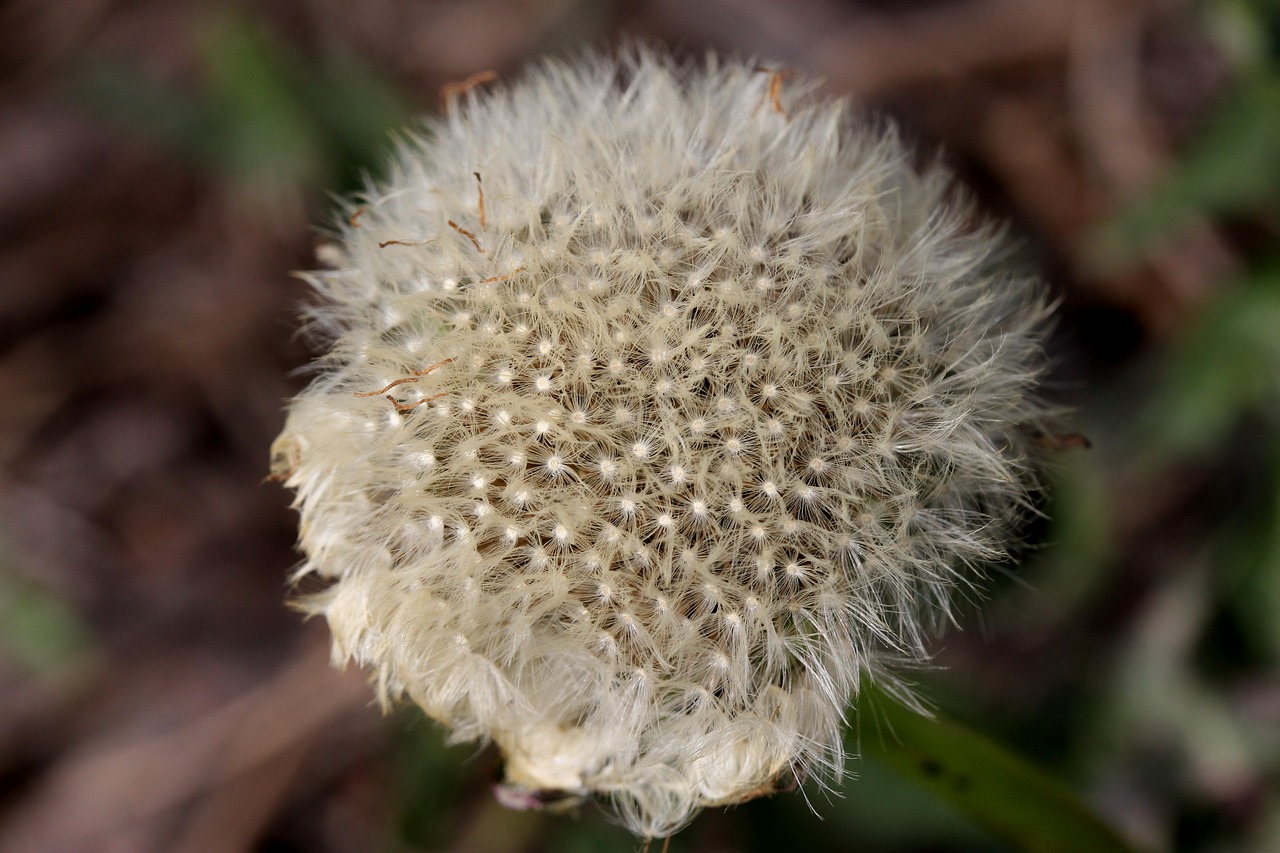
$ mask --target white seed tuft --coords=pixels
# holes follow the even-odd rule
[[[837,775],[843,763],[841,717],[861,678],[927,659],[929,634],[949,619],[949,603],[987,561],[1003,559],[1032,487],[1025,436],[1046,414],[1033,392],[1043,368],[1044,289],[996,268],[1007,248],[997,229],[979,225],[940,167],[918,170],[890,126],[860,121],[845,104],[807,100],[805,85],[782,87],[748,64],[717,60],[693,68],[635,49],[621,59],[535,67],[522,83],[471,94],[401,149],[386,185],[370,188],[362,221],[345,226],[337,268],[312,275],[326,299],[312,323],[333,336],[318,379],[291,404],[282,445],[298,449],[286,483],[297,490],[306,573],[330,582],[304,605],[329,619],[337,657],[370,667],[387,703],[406,695],[464,739],[493,739],[505,754],[507,785],[609,799],[631,830],[647,838],[671,834],[703,807],[742,801],[792,776]],[[482,172],[487,208],[479,209],[475,172]]]

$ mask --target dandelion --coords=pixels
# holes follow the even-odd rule
[[[859,120],[845,104],[809,100],[804,85],[718,58],[687,67],[636,49],[621,58],[541,65],[513,86],[464,91],[399,154],[388,182],[360,200],[361,217],[343,226],[335,267],[310,276],[324,299],[311,321],[332,340],[313,385],[293,401],[278,447],[279,473],[296,492],[305,560],[298,574],[327,582],[304,606],[330,622],[336,659],[368,667],[386,704],[406,696],[462,739],[492,740],[505,755],[504,803],[593,796],[611,803],[627,826],[643,837],[668,836],[704,807],[734,803],[812,776],[828,779],[842,772],[842,718],[863,677],[893,678],[894,666],[928,659],[927,639],[988,562],[1003,559],[1031,487],[1026,437],[1046,413],[1033,392],[1042,369],[1043,288],[998,268],[1006,247],[997,229],[977,224],[941,167],[917,168],[890,126]]]

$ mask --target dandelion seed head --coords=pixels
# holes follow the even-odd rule
[[[980,225],[941,167],[918,168],[889,125],[861,120],[845,103],[812,100],[804,83],[783,86],[786,114],[771,108],[769,75],[724,59],[687,67],[638,48],[618,58],[538,66],[521,82],[475,92],[401,148],[386,183],[367,190],[374,216],[344,230],[335,267],[312,276],[325,299],[311,323],[332,338],[315,382],[292,402],[281,446],[294,448],[287,477],[301,514],[302,572],[329,582],[303,606],[328,618],[337,657],[369,668],[388,702],[407,697],[463,739],[491,739],[504,751],[508,785],[608,799],[639,836],[667,836],[704,807],[739,802],[788,775],[834,774],[843,763],[841,718],[862,677],[892,678],[895,665],[928,659],[927,640],[984,563],[1006,558],[1033,485],[1026,428],[1048,417],[1034,390],[1043,369],[1044,290],[999,268],[1007,247],[997,228]],[[477,206],[476,171],[487,193],[484,221]],[[432,238],[410,250],[391,241]]]

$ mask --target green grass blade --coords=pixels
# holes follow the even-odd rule
[[[859,701],[861,724],[859,752],[871,755],[953,805],[966,815],[1022,849],[1036,853],[1135,853],[1135,849],[1095,814],[1063,784],[982,735],[955,722],[922,716],[876,688],[866,687]]]

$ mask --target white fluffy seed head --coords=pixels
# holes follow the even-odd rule
[[[541,66],[512,87],[471,94],[400,153],[388,183],[373,191],[341,235],[338,267],[312,275],[326,302],[313,319],[334,338],[315,383],[291,404],[277,465],[297,493],[305,573],[330,582],[305,604],[331,623],[335,658],[368,665],[386,702],[405,694],[464,739],[491,739],[504,751],[511,788],[609,799],[637,834],[670,834],[704,806],[742,801],[791,776],[840,773],[842,715],[862,675],[926,657],[925,639],[979,563],[1002,558],[1029,487],[1022,432],[1044,412],[1031,392],[1042,369],[1040,329],[1047,312],[1041,287],[997,270],[1003,240],[973,220],[938,167],[916,170],[890,127],[860,123],[843,103],[810,102],[789,85],[774,104],[771,74],[717,59],[687,68],[638,49],[621,59]]]

